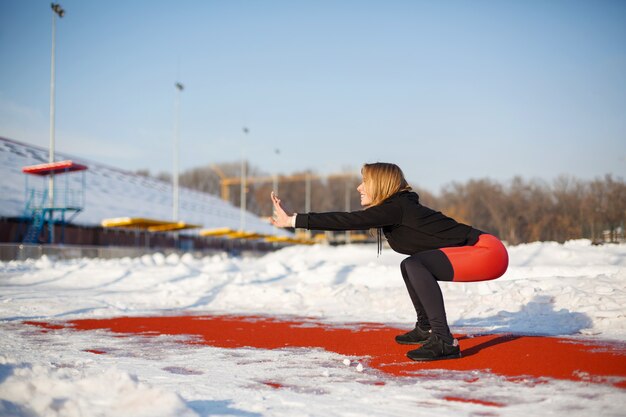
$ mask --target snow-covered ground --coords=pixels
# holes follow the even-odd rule
[[[402,256],[385,249],[379,258],[373,245],[355,245],[343,247],[291,247],[257,258],[241,258],[219,255],[203,258],[153,255],[135,259],[55,261],[49,258],[0,264],[0,415],[71,416],[375,416],[422,415],[432,416],[515,415],[621,416],[626,402],[625,390],[610,385],[554,380],[533,384],[484,373],[472,385],[458,382],[467,377],[453,372],[433,373],[430,378],[394,378],[358,364],[361,358],[349,358],[319,349],[228,349],[179,343],[181,337],[114,337],[105,331],[85,332],[62,330],[44,333],[22,321],[148,315],[199,314],[249,314],[307,316],[326,322],[378,322],[409,327],[415,318],[398,269]],[[584,240],[562,244],[541,242],[509,247],[510,269],[500,280],[478,283],[442,283],[452,330],[459,333],[509,332],[626,341],[626,245],[593,246]],[[469,396],[506,404],[505,409],[478,402],[453,402],[444,398]],[[285,388],[277,390],[266,381],[280,381]],[[96,348],[108,352],[104,356],[85,351]]]

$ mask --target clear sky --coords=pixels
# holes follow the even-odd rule
[[[61,0],[66,16],[57,21],[56,88],[56,150],[129,170],[147,168],[152,172],[171,171],[176,81],[184,83],[180,109],[181,169],[240,159],[243,148],[251,163],[267,172],[289,173],[307,168],[325,174],[359,167],[364,162],[387,161],[399,164],[412,184],[437,192],[444,183],[486,177],[505,182],[515,176],[550,180],[563,173],[587,180],[608,173],[626,177],[626,1],[589,0],[451,1],[177,1]],[[50,60],[52,15],[49,0],[0,0],[0,136],[47,147],[49,139]]]

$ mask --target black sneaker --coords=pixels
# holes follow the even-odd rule
[[[429,340],[419,348],[408,352],[407,357],[416,361],[429,361],[460,358],[461,354],[458,342],[455,338],[452,344],[444,342],[441,338],[434,334],[432,334]]]
[[[430,329],[421,329],[416,323],[416,327],[412,330],[406,333],[395,337],[395,341],[399,344],[409,344],[407,345],[420,344],[426,342],[430,337],[432,333]]]

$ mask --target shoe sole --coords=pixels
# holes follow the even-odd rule
[[[414,361],[420,362],[433,361],[441,360],[454,359],[458,359],[462,357],[461,353],[456,354],[443,356],[442,356],[434,358],[413,358],[407,355],[408,358]]]
[[[397,345],[398,344],[405,345],[418,345],[423,344],[429,339],[425,339],[427,340],[412,342],[408,342],[400,341],[396,340]]]

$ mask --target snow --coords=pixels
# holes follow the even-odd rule
[[[494,374],[432,371],[421,377],[394,378],[374,370],[357,357],[347,357],[320,349],[291,348],[272,350],[245,348],[228,349],[179,343],[179,336],[146,336],[114,337],[106,331],[75,332],[67,329],[42,333],[38,328],[21,323],[26,320],[58,320],[143,315],[204,314],[252,314],[309,317],[328,323],[377,322],[410,327],[415,318],[398,269],[403,256],[386,249],[379,258],[374,245],[291,247],[256,258],[216,255],[204,257],[154,254],[138,258],[57,260],[50,258],[0,263],[0,415],[29,416],[305,416],[436,415],[441,416],[516,415],[621,416],[626,399],[625,390],[608,385],[549,379],[540,384],[510,380]],[[506,332],[626,341],[626,245],[592,246],[588,240],[561,243],[541,242],[509,247],[510,268],[501,279],[478,283],[441,283],[453,333]],[[453,398],[474,398],[480,402],[457,401]],[[462,383],[470,377],[476,377],[472,384]],[[88,351],[95,349],[107,353],[100,355]]]
[[[172,219],[172,185],[153,178],[142,177],[122,170],[63,154],[56,154],[56,161],[69,159],[88,166],[85,176],[85,208],[72,222],[76,224],[90,226],[100,225],[103,219],[123,217],[138,217],[165,220]],[[23,217],[26,204],[25,189],[26,175],[21,172],[22,167],[48,162],[48,151],[42,148],[6,139],[0,137],[0,217]],[[240,227],[240,209],[212,195],[180,187],[179,203],[179,217],[181,221],[208,229],[227,227],[237,231]],[[287,236],[289,233],[273,227],[266,221],[247,211],[245,218],[245,230],[262,234]],[[72,173],[56,176],[57,188],[81,189],[82,173]],[[29,187],[46,187],[45,178],[29,176]],[[186,231],[182,233],[193,234],[197,231]]]
[[[386,249],[379,258],[373,245],[291,247],[259,257],[233,257],[223,253],[204,257],[157,253],[136,258],[56,260],[45,256],[35,260],[0,262],[0,416],[324,416],[370,416],[427,415],[450,416],[497,415],[500,409],[508,415],[622,416],[626,397],[623,390],[609,385],[560,380],[514,381],[489,373],[428,371],[418,377],[394,378],[369,367],[362,357],[347,357],[320,349],[291,348],[272,350],[245,348],[230,349],[184,344],[179,336],[144,336],[114,337],[107,331],[76,332],[68,329],[46,332],[22,322],[29,320],[46,321],[127,316],[194,314],[239,314],[305,317],[328,323],[378,322],[409,328],[415,319],[398,267],[403,256]],[[475,283],[442,283],[449,321],[455,334],[513,333],[572,337],[587,340],[626,341],[626,245],[593,246],[585,239],[565,243],[539,242],[509,247],[510,268],[499,280]],[[95,225],[110,217],[144,217],[168,219],[171,213],[171,185],[95,163],[60,155],[86,165],[87,207],[76,219],[76,224]],[[25,205],[22,166],[46,162],[47,152],[43,149],[0,138],[0,217],[21,216]],[[209,227],[239,228],[239,210],[213,196],[185,189],[181,191],[181,220]],[[285,235],[250,213],[246,218],[249,231]],[[472,398],[475,402],[454,400]]]

